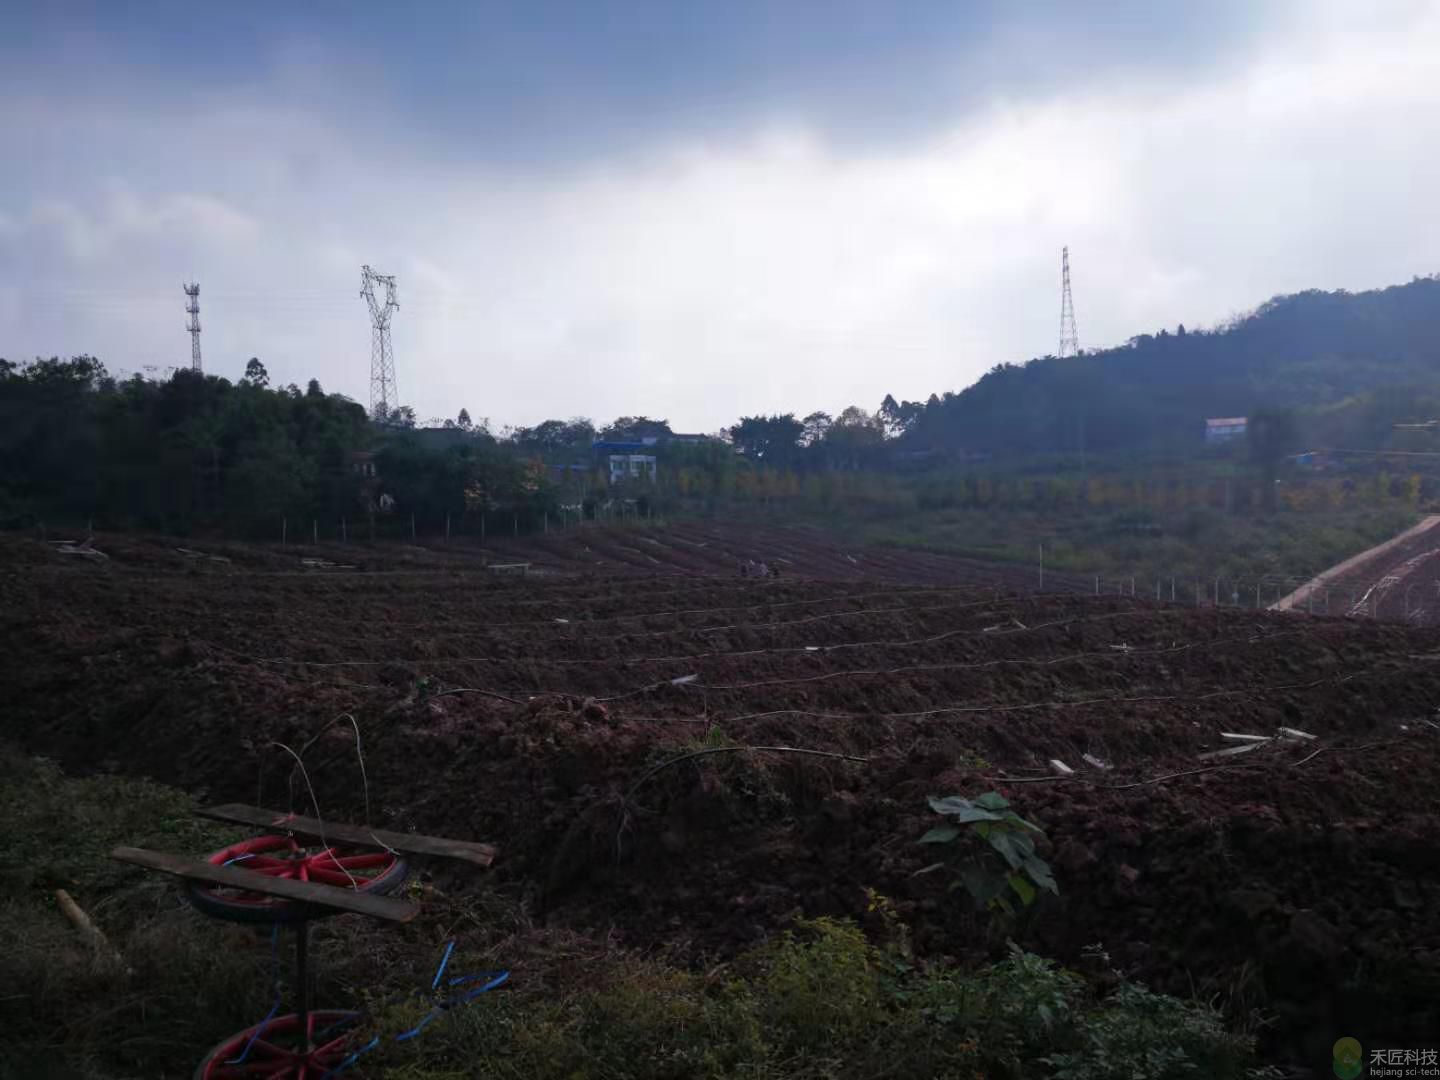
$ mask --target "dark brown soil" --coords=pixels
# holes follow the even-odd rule
[[[326,551],[362,570],[301,572],[296,551],[206,546],[232,561],[193,560],[160,541],[97,539],[109,561],[63,556],[34,540],[0,543],[3,736],[81,770],[118,767],[229,800],[287,805],[283,742],[295,748],[337,716],[353,714],[363,734],[375,823],[492,841],[503,848],[491,881],[553,924],[691,956],[723,955],[774,932],[795,911],[865,916],[869,888],[893,898],[923,958],[979,956],[1003,938],[931,864],[937,853],[915,841],[933,822],[926,795],[999,790],[1045,829],[1062,896],[1040,904],[1007,932],[1069,962],[1099,942],[1118,968],[1170,993],[1199,994],[1274,1014],[1270,1051],[1313,1054],[1346,1033],[1404,1046],[1440,1031],[1440,757],[1440,631],[1363,620],[1163,606],[1116,597],[1018,594],[916,556],[865,552],[862,567],[779,535],[752,540],[798,568],[775,581],[742,580],[733,570],[741,540],[697,527],[673,532],[602,530],[554,539],[548,577],[489,574],[472,554],[411,549]],[[357,818],[364,809],[349,723],[332,727],[304,755],[324,814]],[[1273,735],[1282,725],[1315,735],[1233,758],[1201,761],[1227,731]],[[734,743],[805,748],[862,757],[863,763],[779,752],[709,754],[646,774],[675,755]],[[601,547],[606,576],[574,575],[573,545]],[[721,546],[720,556],[694,556],[686,542]],[[615,545],[652,555],[654,574]],[[1057,780],[1050,758],[1077,770]]]

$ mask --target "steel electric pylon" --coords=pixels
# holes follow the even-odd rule
[[[1058,357],[1063,358],[1076,356],[1079,352],[1078,339],[1078,331],[1075,316],[1071,286],[1070,267],[1068,255],[1068,245],[1062,249],[1062,301],[1060,323],[1060,333]]]
[[[399,306],[396,294],[396,278],[392,275],[379,274],[366,264],[362,269],[362,287],[360,295],[367,301],[373,327],[370,385],[370,408],[372,419],[381,422],[387,421],[391,413],[399,404],[390,331],[390,323],[393,313]],[[377,300],[375,285],[383,285],[386,291],[384,303]]]
[[[190,283],[182,286],[187,298],[186,310],[190,317],[187,328],[192,338],[192,371],[198,373],[202,371],[200,340],[199,303],[198,299],[200,287],[197,283]]]

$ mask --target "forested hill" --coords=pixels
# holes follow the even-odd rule
[[[1205,417],[1247,416],[1264,407],[1295,408],[1307,433],[1318,441],[1382,442],[1391,421],[1432,411],[1440,393],[1440,278],[1432,276],[1389,288],[1358,293],[1311,291],[1273,298],[1253,313],[1212,331],[1186,331],[1183,326],[1135,337],[1124,345],[1064,359],[1045,357],[1020,365],[1000,365],[961,393],[932,398],[914,415],[904,440],[911,447],[1023,454],[1088,451],[1194,446],[1200,439]]]

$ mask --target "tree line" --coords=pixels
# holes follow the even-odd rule
[[[362,406],[341,395],[325,393],[318,381],[272,389],[262,361],[252,358],[239,382],[179,369],[168,380],[114,379],[96,357],[40,359],[22,366],[0,359],[0,523],[15,526],[47,521],[184,534],[215,529],[243,536],[274,536],[279,522],[323,522],[329,534],[344,520],[361,536],[371,518],[403,501],[405,514],[419,517],[419,526],[434,531],[446,518],[503,511],[528,518],[546,512],[546,495],[532,465],[480,431],[456,444],[432,449],[421,443],[415,430],[375,426]]]
[[[888,499],[885,481],[863,482],[858,475],[924,471],[942,477],[993,459],[998,470],[1040,461],[1061,472],[1093,455],[1193,458],[1208,415],[1250,416],[1249,454],[1261,473],[1261,502],[1272,502],[1276,471],[1285,456],[1308,446],[1434,451],[1437,431],[1420,423],[1440,417],[1440,282],[1433,277],[1361,294],[1309,292],[1278,298],[1220,328],[1139,335],[1120,348],[997,367],[968,389],[913,402],[886,396],[877,409],[744,416],[708,439],[679,438],[665,419],[633,414],[600,425],[583,416],[492,432],[488,419],[460,410],[456,418],[419,423],[412,408],[400,405],[376,423],[359,404],[310,384],[272,387],[262,361],[252,357],[239,381],[179,370],[168,380],[116,379],[91,355],[16,364],[0,358],[0,523],[58,520],[183,533],[211,528],[273,536],[277,519],[366,522],[393,509],[429,533],[502,513],[519,529],[566,512],[593,514],[602,500],[668,498],[690,503],[876,500]],[[663,465],[659,485],[610,485],[594,443],[654,440]]]

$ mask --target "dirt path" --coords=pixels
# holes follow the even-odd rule
[[[1416,589],[1433,578],[1440,569],[1434,556],[1440,555],[1440,515],[1429,515],[1417,524],[1389,540],[1356,555],[1321,573],[1272,605],[1271,610],[1286,611],[1308,607],[1314,598],[1324,595],[1327,614],[1331,611],[1330,598],[1332,593],[1343,598],[1335,613],[1357,614],[1433,623],[1434,605],[1426,605],[1428,589]]]

